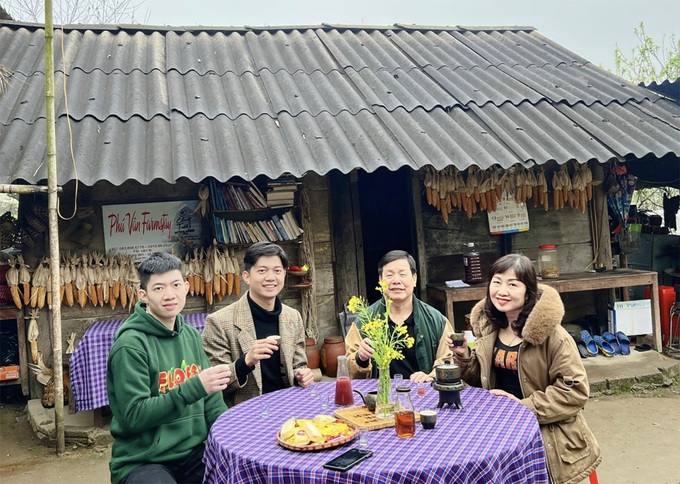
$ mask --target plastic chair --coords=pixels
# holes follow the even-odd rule
[[[346,305],[344,311],[338,313],[340,328],[342,333],[343,339],[345,339],[350,328],[352,324],[356,318],[356,314],[349,312]]]

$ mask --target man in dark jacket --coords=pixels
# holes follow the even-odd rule
[[[400,374],[414,382],[428,382],[434,379],[435,366],[451,360],[453,356],[446,343],[449,334],[454,332],[450,322],[435,308],[419,300],[413,293],[417,279],[415,259],[405,251],[393,250],[384,255],[378,266],[379,281],[384,282],[387,286],[385,294],[392,300],[388,324],[392,327],[405,324],[410,337],[415,339],[414,347],[401,349],[405,358],[401,360],[393,360],[390,364],[390,375]],[[351,378],[366,378],[377,377],[377,369],[372,361],[373,349],[369,338],[362,338],[360,331],[360,323],[354,322],[346,337],[346,349]],[[383,298],[370,307],[371,311],[382,315],[386,312]]]

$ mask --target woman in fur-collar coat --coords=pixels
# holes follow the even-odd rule
[[[502,398],[512,398],[527,406],[537,417],[541,430],[552,482],[556,484],[571,484],[580,482],[588,477],[601,461],[600,449],[593,434],[587,425],[582,411],[589,396],[589,383],[574,340],[561,325],[564,307],[557,291],[548,286],[538,284],[533,266],[526,256],[511,254],[497,260],[492,267],[486,298],[476,304],[471,314],[471,325],[476,338],[475,350],[470,350],[467,345],[450,346],[461,369],[464,381],[471,385],[481,387]]]

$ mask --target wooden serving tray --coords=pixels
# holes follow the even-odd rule
[[[359,427],[364,427],[370,430],[376,430],[395,426],[395,422],[394,418],[382,419],[378,419],[373,411],[368,410],[367,406],[363,405],[344,408],[334,411],[334,416],[342,420],[344,420]],[[416,422],[420,422],[420,414],[415,411],[415,418]]]

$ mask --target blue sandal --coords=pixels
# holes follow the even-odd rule
[[[582,342],[583,342],[585,346],[589,356],[596,356],[598,352],[597,346],[593,338],[587,330],[583,330],[580,334],[580,338]]]
[[[626,355],[630,355],[630,341],[626,334],[621,331],[618,331],[615,336],[619,345],[621,350],[621,354]]]
[[[594,336],[593,339],[598,348],[605,356],[609,357],[613,357],[616,352],[612,345],[606,341],[600,336]]]
[[[609,333],[608,331],[603,333],[602,337],[604,341],[608,342],[613,348],[614,349],[616,354],[622,354],[622,348],[618,341],[616,336],[610,332]]]

